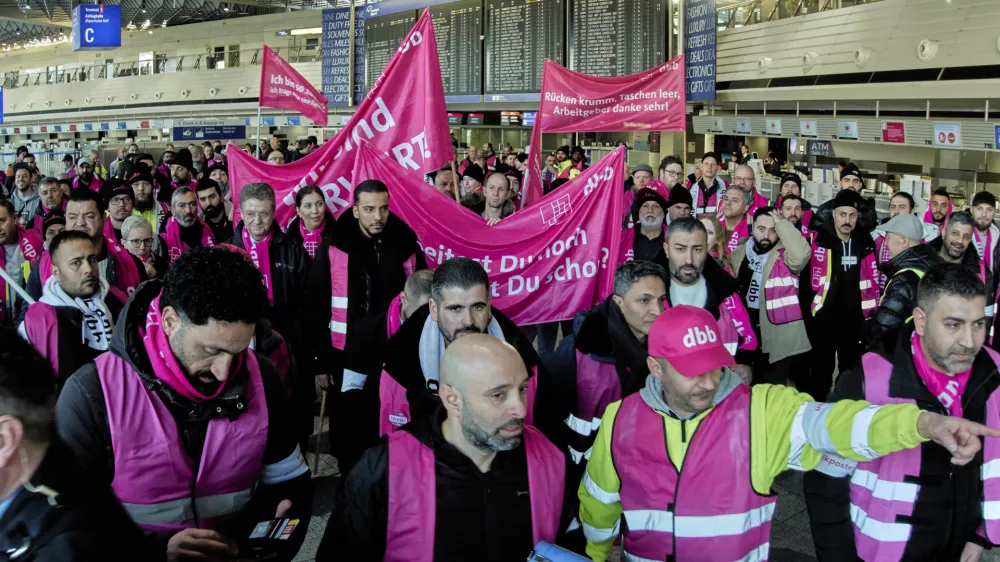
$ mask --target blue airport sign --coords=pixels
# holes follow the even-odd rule
[[[73,51],[116,48],[121,46],[121,5],[113,4],[80,4],[72,10],[72,27]]]

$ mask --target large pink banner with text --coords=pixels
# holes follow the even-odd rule
[[[620,220],[623,197],[624,149],[619,148],[585,171],[567,186],[543,198],[530,208],[519,211],[492,227],[488,226],[483,218],[462,207],[412,174],[399,174],[395,163],[389,157],[363,145],[358,151],[354,175],[358,180],[377,179],[389,185],[391,211],[415,231],[428,264],[432,269],[451,257],[467,257],[477,260],[489,274],[492,303],[520,325],[572,319],[575,312],[589,308],[611,294],[621,232]]]
[[[327,99],[303,77],[286,61],[265,45],[263,49],[259,101],[261,107],[281,108],[296,111],[320,125],[328,125],[328,112]]]
[[[397,164],[393,172],[398,175],[412,175],[419,180],[422,175],[434,171],[453,158],[436,44],[429,11],[425,10],[350,120],[336,136],[306,157],[284,165],[274,165],[261,161],[231,145],[227,151],[230,184],[233,188],[234,222],[239,220],[238,194],[242,186],[252,182],[266,182],[275,189],[277,201],[276,217],[282,229],[295,217],[294,198],[299,189],[310,184],[319,186],[324,194],[328,208],[337,215],[352,204],[353,182],[354,150],[362,142],[369,143],[378,150],[388,152]]]

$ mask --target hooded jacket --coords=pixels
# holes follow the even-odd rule
[[[81,471],[72,452],[58,437],[54,437],[45,453],[44,459],[28,480],[36,490],[49,489],[58,494],[52,499],[43,492],[32,492],[23,486],[14,492],[10,504],[0,518],[0,552],[11,553],[29,542],[28,550],[15,560],[28,560],[38,562],[87,562],[95,560],[155,560],[163,556],[151,551],[141,532],[133,523],[106,483],[97,484],[80,476]]]
[[[226,389],[216,398],[197,404],[185,398],[162,382],[153,372],[139,330],[145,323],[150,303],[162,291],[162,283],[156,279],[142,284],[127,302],[115,327],[109,352],[125,360],[130,369],[125,374],[139,377],[148,388],[152,389],[178,422],[179,434],[184,440],[183,447],[194,465],[198,465],[205,442],[209,421],[214,417],[238,415],[236,404],[244,402],[247,371],[245,367],[226,383]],[[57,430],[60,436],[75,453],[85,473],[103,486],[113,481],[115,464],[106,402],[96,365],[92,362],[82,367],[68,380],[61,393],[57,405]],[[264,388],[267,408],[267,443],[261,463],[266,467],[286,461],[297,452],[297,441],[288,424],[290,413],[279,376],[270,360],[262,354],[256,353]],[[274,518],[274,509],[280,499],[290,499],[292,503],[292,516],[301,518],[306,525],[310,516],[312,499],[309,472],[272,486],[259,486],[254,498],[232,524],[233,536],[244,536],[244,527],[249,526],[248,532],[257,522]],[[158,554],[165,554],[166,535],[156,535]]]
[[[33,221],[35,214],[39,211],[40,205],[40,190],[37,186],[33,188],[33,193],[26,198],[22,197],[20,190],[15,189],[11,192],[10,199],[15,209],[15,214],[24,218],[29,224]]]
[[[119,286],[116,260],[110,255],[106,239],[102,245],[102,250],[98,257],[102,274],[101,277],[105,279],[111,287],[118,291],[123,292]],[[43,285],[39,270],[39,264],[43,262],[40,260],[32,266],[27,282],[26,290],[30,296],[36,300],[41,298],[43,290]],[[148,278],[146,271],[140,260],[126,250],[122,255],[126,255],[132,260],[137,271],[140,284]]]
[[[859,212],[856,230],[860,230],[867,235],[874,229],[878,222],[878,219],[873,198],[867,199],[861,198],[862,205]],[[832,229],[832,221],[834,199],[832,199],[813,209],[812,218],[808,226],[810,230],[817,232],[823,230],[827,224],[830,224]]]
[[[426,263],[415,234],[404,222],[391,213],[381,234],[370,238],[363,233],[356,218],[349,212],[345,212],[337,220],[333,228],[332,241],[324,244],[317,249],[313,266],[308,276],[301,304],[300,316],[310,361],[302,367],[310,374],[333,374],[339,386],[344,353],[333,348],[330,332],[332,287],[329,248],[333,246],[348,255],[348,346],[352,337],[352,325],[366,317],[379,315],[388,309],[391,302],[404,288],[406,280],[403,264],[411,256],[416,256],[416,269],[426,269]],[[305,252],[300,242],[296,247]]]
[[[858,227],[854,229],[848,242],[844,242],[833,232],[834,226],[832,220],[824,223],[823,230],[817,231],[814,240],[816,246],[829,249],[832,254],[830,271],[831,271],[830,287],[823,307],[814,317],[819,318],[829,318],[828,314],[845,313],[837,310],[837,303],[850,305],[852,308],[845,314],[854,314],[855,308],[858,319],[862,318],[860,286],[861,262],[867,255],[875,252],[875,243],[869,233],[861,231]],[[846,273],[840,263],[846,248],[856,257],[859,264]],[[815,294],[809,286],[806,292],[808,300],[812,300]]]
[[[882,271],[889,279],[877,309],[865,322],[864,331],[866,341],[870,343],[892,331],[898,330],[907,322],[916,306],[918,285],[923,275],[931,267],[944,261],[931,245],[921,243],[904,251],[882,265]]]
[[[912,515],[907,522],[913,526],[903,560],[957,560],[966,542],[989,546],[975,531],[981,522],[981,471],[983,464],[982,450],[965,466],[953,465],[946,449],[929,442],[920,446],[921,463],[920,492],[916,498]],[[804,475],[805,497],[818,559],[822,562],[854,562],[858,560],[850,511],[850,477],[832,477],[817,471]],[[886,338],[872,345],[868,352],[876,353],[893,365],[888,386],[890,397],[915,401],[921,410],[948,415],[941,403],[927,388],[915,370],[911,348],[912,323],[906,323],[898,332],[898,337]],[[964,419],[986,424],[986,401],[1000,384],[1000,377],[992,360],[983,349],[976,357],[962,399]],[[865,399],[864,376],[860,361],[858,368],[840,375],[830,401]]]

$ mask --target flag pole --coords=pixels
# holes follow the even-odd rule
[[[261,139],[260,135],[261,115],[261,107],[262,106],[258,105],[257,117],[256,144],[256,148],[257,158],[260,159],[260,145]]]
[[[450,164],[451,173],[453,174],[453,191],[456,202],[461,203],[460,192],[458,182],[459,184],[459,179],[458,175],[456,171],[455,162],[455,157],[453,154]]]

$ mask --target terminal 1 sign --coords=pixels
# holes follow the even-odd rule
[[[72,31],[73,51],[117,48],[121,46],[121,5],[87,4],[80,4],[72,10]]]

